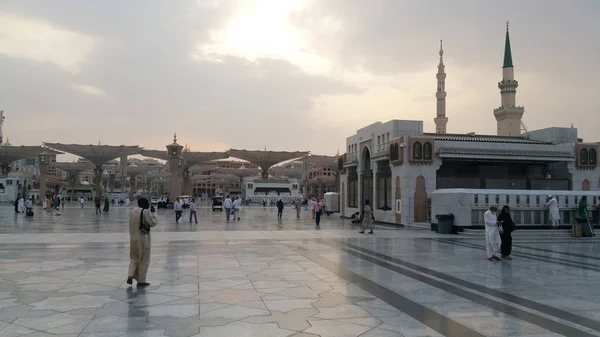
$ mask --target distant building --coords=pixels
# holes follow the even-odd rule
[[[521,133],[523,108],[514,105],[517,83],[514,79],[509,39],[507,30],[503,71],[503,80],[500,85],[503,106],[493,112],[498,124],[498,135],[456,134],[446,134],[445,93],[443,66],[440,51],[440,66],[437,77],[438,81],[436,127],[436,133],[424,133],[422,121],[393,120],[385,123],[378,122],[362,128],[346,140],[347,151],[340,180],[340,200],[342,216],[348,216],[362,210],[366,199],[371,201],[377,221],[399,224],[427,223],[431,221],[430,208],[430,194],[437,189],[462,188],[474,189],[553,190],[597,190],[599,177],[597,143],[582,143],[578,137],[576,128],[562,128],[556,127]]]

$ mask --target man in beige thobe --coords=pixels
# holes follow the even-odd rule
[[[140,198],[138,201],[138,208],[134,208],[130,214],[130,263],[127,283],[132,284],[134,278],[137,282],[137,287],[145,287],[151,285],[145,281],[150,261],[151,243],[150,230],[145,235],[140,229],[142,215],[144,222],[150,229],[158,225],[158,218],[154,211],[154,206],[151,207],[147,198]]]

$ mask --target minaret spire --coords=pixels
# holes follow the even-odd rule
[[[436,76],[437,80],[436,102],[436,116],[434,119],[436,126],[436,133],[442,134],[446,134],[446,126],[448,119],[446,116],[446,104],[445,77],[446,79],[445,66],[443,60],[443,42],[444,41],[440,40],[440,48],[439,53],[440,59],[438,67],[438,72]]]
[[[509,33],[509,23],[507,20],[506,25],[506,32],[504,54],[502,71],[503,79],[498,84],[501,94],[501,106],[494,110],[494,115],[497,121],[497,134],[503,136],[518,136],[521,134],[522,122],[522,117],[524,113],[524,107],[516,105],[516,90],[519,82],[514,79],[514,68],[513,64]]]
[[[506,31],[505,46],[504,57],[503,68],[509,67],[513,67],[512,55],[510,42],[509,31],[509,21],[507,21],[506,24]]]

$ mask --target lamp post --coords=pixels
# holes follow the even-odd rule
[[[46,183],[47,179],[48,167],[50,163],[52,154],[45,149],[38,156],[38,164],[40,173],[39,186],[39,199],[37,203],[39,205],[41,205],[43,200],[46,198]]]
[[[175,133],[173,140],[173,143],[166,146],[169,159],[168,161],[169,163],[171,174],[170,198],[175,198],[180,196],[182,191],[182,177],[183,169],[185,166],[185,158],[182,157],[182,153],[183,147],[177,143],[177,138]]]

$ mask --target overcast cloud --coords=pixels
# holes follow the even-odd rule
[[[520,84],[517,96],[518,104],[525,105],[524,121],[530,129],[574,124],[586,140],[599,141],[595,127],[600,121],[597,78],[600,73],[600,45],[596,36],[600,28],[600,2],[593,0],[564,1],[558,0],[507,0],[500,2],[472,0],[441,1],[359,0],[180,0],[176,1],[130,0],[81,1],[77,0],[17,0],[0,3],[0,109],[6,111],[4,133],[14,145],[47,142],[91,143],[140,145],[152,149],[163,149],[176,131],[181,142],[198,151],[219,151],[231,148],[290,150],[308,150],[320,154],[332,154],[345,148],[345,138],[370,123],[395,119],[424,119],[426,131],[433,131],[435,77],[440,39],[444,39],[447,86],[448,132],[495,133],[493,111],[500,103],[499,89],[506,20],[510,20],[515,75]]]

